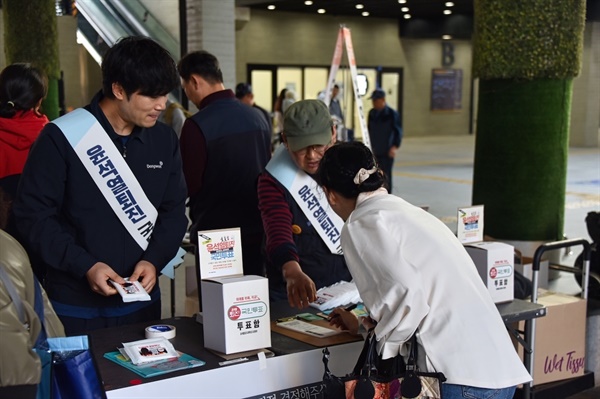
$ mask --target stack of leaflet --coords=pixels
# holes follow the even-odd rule
[[[353,282],[341,281],[333,285],[319,289],[317,292],[317,298],[315,302],[310,303],[311,306],[322,311],[335,308],[341,306],[345,306],[354,303],[358,303],[362,302],[356,286]]]

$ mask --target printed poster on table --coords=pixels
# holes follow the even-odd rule
[[[198,255],[201,279],[209,279],[237,275],[243,275],[243,265],[240,228],[234,228],[230,229],[223,229],[198,232]]]
[[[483,241],[484,227],[484,206],[482,205],[468,207],[458,208],[457,227],[457,236],[460,242],[464,244]]]

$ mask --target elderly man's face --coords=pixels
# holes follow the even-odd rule
[[[377,98],[379,99],[374,99],[372,100],[373,108],[377,110],[382,110],[385,106],[385,98]]]

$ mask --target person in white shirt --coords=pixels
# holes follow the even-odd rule
[[[416,333],[418,345],[418,358],[421,371],[442,372],[448,380],[441,386],[444,399],[493,397],[497,399],[512,398],[516,385],[531,381],[531,377],[518,357],[504,324],[471,259],[462,245],[450,230],[434,216],[394,195],[389,194],[384,187],[385,178],[370,150],[360,142],[339,143],[328,149],[321,161],[317,175],[331,207],[345,222],[341,235],[341,243],[345,259],[363,301],[370,314],[363,322],[367,328],[373,327],[378,341],[377,347],[382,360],[406,354],[405,343]],[[332,313],[341,315],[332,319],[330,324],[357,332],[360,322],[352,313],[339,308]]]

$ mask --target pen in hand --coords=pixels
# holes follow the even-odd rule
[[[345,308],[344,309],[344,310],[349,312],[356,308],[359,305],[357,304],[351,304],[351,305]],[[340,316],[339,314],[335,314],[331,316],[327,319],[330,321],[335,318]]]

